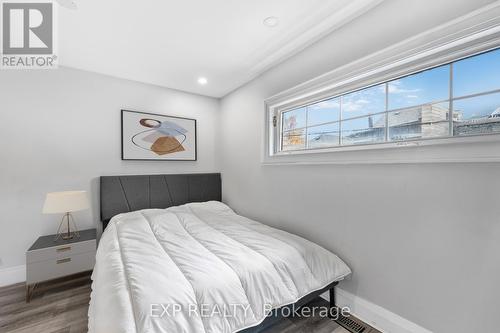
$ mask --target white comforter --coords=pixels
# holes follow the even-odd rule
[[[150,209],[117,215],[111,221],[102,236],[97,253],[96,265],[92,277],[93,281],[89,317],[89,333],[160,332],[218,332],[234,332],[259,324],[270,310],[295,302],[302,297],[350,274],[350,270],[343,261],[329,251],[300,237],[267,226],[235,214],[229,207],[219,202],[194,203],[165,209]]]

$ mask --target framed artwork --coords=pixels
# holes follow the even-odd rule
[[[146,160],[195,161],[197,158],[196,135],[196,120],[192,119],[140,112],[125,110],[121,110],[122,142],[122,160]]]

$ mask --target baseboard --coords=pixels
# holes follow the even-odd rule
[[[336,302],[338,306],[345,307],[349,307],[353,315],[370,325],[385,333],[432,333],[432,332],[392,312],[358,296],[352,294],[339,288],[336,288]],[[0,270],[0,287],[14,284],[26,281],[26,265],[20,265],[1,269]],[[329,295],[326,293],[321,295],[324,299],[329,300]]]
[[[369,301],[343,290],[339,288],[335,288],[336,292],[336,302],[338,306],[343,307],[345,306],[350,308],[352,314],[358,318],[382,332],[387,333],[432,333],[432,332],[396,314]],[[326,293],[320,296],[329,301],[329,295]]]
[[[9,267],[1,269],[0,270],[0,287],[6,286],[26,281],[26,266],[24,265],[20,265],[18,266]]]

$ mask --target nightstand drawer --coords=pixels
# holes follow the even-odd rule
[[[27,284],[31,284],[69,275],[80,272],[92,270],[95,264],[95,258],[96,250],[90,252],[72,255],[61,258],[55,258],[50,260],[32,263],[27,263]]]
[[[77,254],[89,252],[96,251],[96,240],[90,240],[81,242],[68,244],[28,251],[26,254],[26,259],[27,263],[34,263],[38,262],[47,261],[51,259],[57,259],[66,258]]]

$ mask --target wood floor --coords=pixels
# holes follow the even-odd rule
[[[72,277],[53,281],[38,285],[29,304],[25,302],[25,284],[18,284],[6,287],[0,288],[0,333],[82,333],[87,332],[87,317],[88,305],[90,300],[91,282],[89,273],[83,273]],[[264,333],[350,333],[329,318],[313,317],[310,318],[292,318],[283,320],[267,329]],[[326,301],[317,298],[312,305],[327,305]],[[369,329],[362,333],[369,333],[376,332]]]
[[[20,284],[0,288],[0,333],[78,333],[87,332],[87,312],[90,299],[91,283],[89,272],[73,276],[71,279],[61,279],[41,284],[36,288],[30,303],[25,303],[25,284]]]

